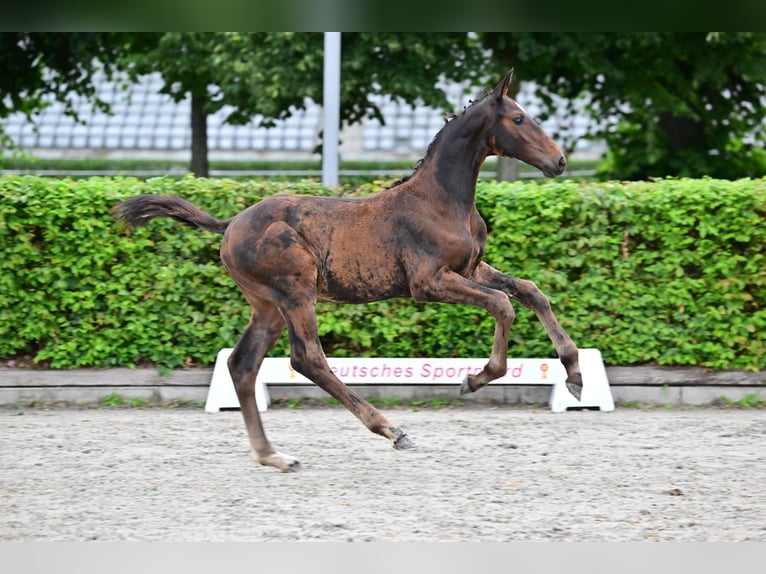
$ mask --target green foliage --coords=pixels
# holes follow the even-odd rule
[[[749,393],[742,398],[736,401],[734,401],[726,397],[722,397],[718,400],[718,404],[722,406],[743,409],[755,409],[766,408],[766,400],[761,399],[759,395],[755,393]]]
[[[126,399],[123,396],[116,393],[112,393],[100,398],[98,402],[101,406],[110,407],[124,407],[127,403]]]
[[[763,32],[547,33],[532,32],[435,33],[345,32],[342,38],[341,120],[352,125],[366,118],[382,119],[377,96],[384,95],[412,104],[418,102],[453,113],[440,84],[445,79],[478,86],[494,83],[512,64],[516,69],[514,89],[522,82],[535,82],[543,104],[542,118],[574,114],[577,107],[583,107],[593,120],[588,137],[606,141],[610,150],[600,169],[604,178],[637,179],[668,176],[761,177],[766,173],[766,154],[763,150],[766,85],[766,36]],[[101,67],[109,75],[118,70],[127,71],[131,79],[141,74],[160,72],[164,81],[163,92],[178,100],[191,96],[194,111],[192,169],[199,174],[207,174],[204,116],[229,105],[229,123],[269,125],[303,107],[307,98],[322,102],[323,34],[316,32],[58,33],[17,33],[0,34],[0,119],[19,111],[31,117],[51,98],[64,102],[68,113],[74,113],[73,102],[82,97],[101,110],[109,106],[96,98],[93,75]],[[575,143],[575,131],[564,128],[555,138],[570,150]],[[0,146],[12,146],[0,123]]]
[[[115,203],[139,193],[172,193],[185,196],[222,217],[231,216],[260,199],[287,188],[283,186],[215,180],[158,178],[144,182],[131,178],[50,179],[26,177],[0,177],[0,357],[29,353],[55,367],[134,365],[147,362],[173,368],[190,362],[210,364],[220,343],[233,344],[249,315],[247,305],[218,261],[219,236],[200,233],[167,220],[129,233],[119,231],[109,212]],[[292,184],[288,190],[299,193],[322,193],[316,185]]]
[[[423,408],[440,409],[455,407],[459,407],[463,405],[463,400],[457,399],[433,398],[435,399],[423,400],[409,400],[408,405],[415,411],[419,410]]]
[[[763,177],[766,173],[766,157],[759,142],[764,140],[766,109],[761,103],[766,95],[766,35],[762,32],[717,32],[519,33],[497,32],[481,34],[483,44],[493,49],[493,57],[487,61],[499,73],[509,62],[516,62],[518,80],[536,82],[539,96],[546,102],[545,117],[556,111],[559,116],[573,114],[578,103],[592,118],[589,137],[605,140],[610,152],[600,169],[605,179],[645,179],[649,177],[699,177],[706,175],[720,178]],[[574,143],[572,132],[560,134],[560,142],[566,146]],[[557,103],[551,95],[560,96]]]
[[[726,181],[705,178],[633,183],[585,183],[565,180],[543,183],[480,183],[476,202],[490,229],[486,261],[511,275],[534,280],[551,300],[556,315],[579,346],[600,348],[607,364],[701,365],[712,368],[763,369],[766,365],[766,224],[766,179]],[[277,193],[331,194],[313,182],[283,183],[160,177],[143,181],[132,178],[49,179],[27,176],[4,176],[0,178],[0,358],[27,354],[56,368],[127,366],[150,363],[166,368],[212,364],[219,348],[234,346],[249,317],[248,305],[218,260],[219,237],[163,219],[133,231],[120,230],[109,213],[113,204],[142,192],[180,195],[221,218],[229,217],[262,198]],[[487,356],[490,350],[494,322],[485,312],[470,307],[392,300],[366,305],[319,304],[320,333],[328,356]],[[510,356],[552,356],[552,345],[533,313],[518,306],[511,334]],[[284,335],[271,355],[284,356],[289,350]]]
[[[6,32],[0,33],[0,120],[14,113],[24,113],[29,119],[48,105],[54,99],[64,105],[65,113],[76,118],[75,104],[79,98],[87,100],[94,108],[109,112],[110,105],[96,96],[93,78],[98,71],[103,71],[109,78],[114,71],[117,58],[122,54],[127,44],[131,44],[138,51],[149,36],[127,33]],[[4,132],[0,122],[0,160],[3,155],[3,148],[13,147],[14,143]]]
[[[111,393],[98,399],[97,404],[102,407],[121,408],[125,407],[130,408],[147,408],[155,406],[160,406],[166,408],[204,408],[204,403],[194,401],[182,400],[173,400],[161,403],[157,403],[145,398],[137,397],[126,397],[118,393]],[[87,407],[90,404],[86,401],[80,404]]]

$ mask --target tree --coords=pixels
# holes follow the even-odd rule
[[[115,61],[124,48],[128,34],[116,33],[38,33],[6,32],[0,34],[0,120],[19,112],[24,113],[32,122],[34,115],[47,105],[46,98],[51,96],[65,105],[65,113],[77,119],[74,103],[74,97],[86,97],[98,110],[109,111],[108,104],[98,99],[93,81],[95,73],[103,72],[110,78],[115,70]],[[4,133],[0,123],[0,141],[4,147],[10,147],[14,144]]]
[[[304,108],[308,100],[322,103],[323,38],[321,33],[165,33],[152,49],[127,56],[124,65],[134,77],[156,71],[162,74],[164,81],[162,91],[179,101],[191,95],[192,156],[191,171],[200,177],[208,174],[206,123],[207,116],[228,105],[233,108],[225,121],[234,124],[245,124],[260,115],[259,125],[269,127],[275,120],[287,118],[295,110]],[[370,97],[377,94],[386,94],[410,103],[421,102],[447,110],[449,104],[443,91],[435,85],[439,79],[470,79],[478,68],[480,46],[468,34],[384,33],[344,33],[342,37],[341,90],[341,121],[356,123],[367,117],[382,119],[381,112]]]
[[[252,59],[246,49],[248,44],[247,35],[236,33],[185,33],[173,32],[160,35],[150,49],[127,52],[120,64],[134,79],[141,75],[159,71],[165,83],[160,92],[171,96],[177,103],[189,96],[191,100],[191,171],[198,176],[208,176],[207,117],[227,104],[238,106],[228,119],[235,122],[251,115],[250,96],[258,70],[252,65]]]
[[[349,123],[356,123],[365,118],[375,118],[382,122],[384,118],[378,108],[370,98],[376,95],[387,95],[411,105],[427,105],[450,113],[454,111],[439,83],[444,80],[462,82],[472,85],[482,83],[484,51],[482,47],[471,34],[457,33],[344,33],[342,39],[343,43],[341,79],[342,83],[341,119]]]
[[[572,101],[584,97],[593,120],[590,137],[604,139],[610,150],[599,168],[603,176],[627,179],[672,175],[729,177],[758,176],[766,174],[766,155],[758,142],[763,141],[766,91],[766,33],[629,33],[593,34],[487,33],[481,35],[482,43],[496,55],[492,61],[516,61],[518,77],[536,82],[542,99],[552,107],[551,93]]]

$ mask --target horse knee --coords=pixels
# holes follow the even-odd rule
[[[506,304],[503,309],[502,313],[502,317],[504,322],[509,325],[513,323],[515,319],[516,315],[515,310],[511,304],[506,297]]]
[[[548,311],[552,309],[548,298],[538,287],[533,281],[525,280],[520,280],[519,284],[521,288],[519,291],[520,299],[524,304],[534,310],[543,311]]]
[[[495,301],[495,304],[489,310],[497,322],[502,325],[509,327],[515,319],[516,313],[508,297],[503,294],[499,294]]]

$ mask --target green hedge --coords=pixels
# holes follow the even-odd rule
[[[512,275],[534,280],[551,299],[555,312],[578,346],[600,348],[607,364],[701,365],[716,369],[735,368],[757,370],[766,368],[766,180],[667,180],[643,183],[580,183],[568,180],[512,184],[480,183],[476,202],[490,229],[486,260]],[[249,316],[247,305],[218,260],[220,238],[164,219],[130,232],[118,228],[108,210],[119,201],[138,193],[176,193],[220,217],[233,215],[251,203],[274,193],[332,193],[310,182],[285,184],[249,181],[156,178],[144,182],[131,178],[56,179],[0,176],[0,359],[28,353],[56,368],[153,363],[165,368],[212,363],[219,348],[234,345]],[[473,308],[395,300],[360,306],[320,304],[320,330],[327,354],[377,356],[486,356],[490,351],[493,323],[485,312]],[[517,318],[511,333],[511,356],[550,356],[554,350],[533,313],[517,306]],[[272,354],[288,353],[285,336]]]

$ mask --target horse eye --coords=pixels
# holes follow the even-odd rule
[[[524,120],[524,117],[522,116],[517,116],[512,119],[513,123],[518,126],[522,124]]]

